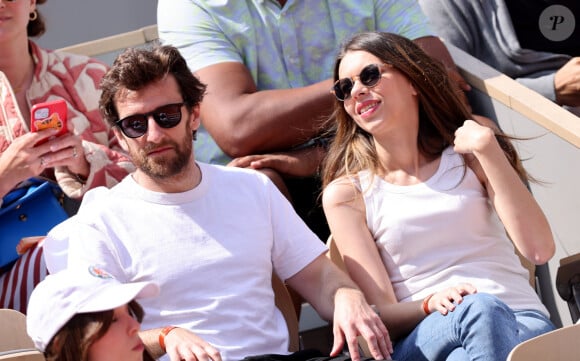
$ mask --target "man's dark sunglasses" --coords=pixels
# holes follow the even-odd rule
[[[373,87],[378,84],[383,72],[383,67],[387,65],[371,64],[363,68],[359,75],[348,78],[339,79],[335,83],[331,91],[339,101],[344,101],[350,98],[354,84],[357,79],[366,87]]]
[[[149,116],[152,116],[157,124],[162,128],[168,129],[176,126],[180,123],[182,116],[181,108],[185,103],[175,103],[173,104],[166,104],[146,114],[135,114],[116,121],[115,123],[128,138],[137,138],[142,136],[148,131],[148,120]]]

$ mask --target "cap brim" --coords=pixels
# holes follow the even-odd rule
[[[152,282],[134,282],[136,283],[131,283],[112,285],[108,285],[102,290],[95,293],[92,298],[79,307],[77,313],[99,312],[100,311],[110,310],[127,304],[135,299],[145,298],[157,296],[159,293],[159,286]]]

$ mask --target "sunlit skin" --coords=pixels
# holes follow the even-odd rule
[[[416,137],[418,124],[417,98],[415,90],[407,78],[395,69],[387,65],[383,67],[383,73],[381,79],[375,87],[366,87],[357,78],[351,92],[351,97],[344,101],[345,110],[355,120],[359,126],[377,138],[391,134],[395,131],[399,132],[405,129]],[[368,52],[360,51],[347,53],[341,63],[339,70],[340,79],[359,75],[363,68],[370,64],[383,64],[381,60]]]
[[[144,344],[139,337],[138,332],[140,329],[140,324],[133,316],[130,312],[128,306],[126,305],[114,309],[113,321],[109,328],[103,336],[92,344],[88,351],[88,361],[143,361]]]
[[[29,21],[30,13],[36,9],[36,1],[32,0],[23,0],[13,1],[1,0],[0,3],[0,43],[9,40],[14,41],[14,37],[27,37],[26,28]]]
[[[367,87],[358,80],[354,83],[350,98],[344,101],[344,108],[359,126],[373,136],[377,153],[382,166],[390,172],[383,178],[393,184],[407,185],[419,183],[430,177],[436,171],[438,160],[425,159],[416,146],[419,126],[419,116],[417,92],[409,80],[395,68],[387,66],[383,68],[381,80],[373,87]],[[339,78],[358,76],[363,68],[370,64],[383,64],[381,60],[370,53],[363,51],[351,51],[346,54],[342,60],[339,69]]]
[[[193,140],[192,130],[196,130],[199,126],[199,108],[195,106],[190,114],[185,106],[181,106],[182,120],[177,126],[167,129],[158,126],[151,115],[148,119],[148,130],[143,136],[136,138],[127,138],[117,127],[113,128],[121,145],[130,155],[137,169],[134,176],[137,182],[149,189],[162,192],[181,192],[195,187],[199,182],[201,175],[193,160],[192,144]],[[145,114],[154,110],[163,105],[183,102],[176,80],[171,74],[166,77],[138,91],[128,91],[120,96],[116,103],[120,119],[135,114]]]

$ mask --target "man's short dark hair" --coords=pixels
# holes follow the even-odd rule
[[[178,84],[185,106],[190,110],[201,102],[205,93],[206,87],[189,69],[185,60],[174,46],[156,46],[150,49],[138,48],[128,48],[116,58],[113,64],[101,81],[101,88],[102,92],[99,103],[101,114],[112,127],[119,118],[115,104],[115,100],[126,90],[138,91],[153,83],[161,80],[169,74],[174,76]]]

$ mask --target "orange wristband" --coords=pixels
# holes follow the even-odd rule
[[[159,345],[163,351],[166,351],[165,340],[165,338],[169,332],[178,327],[176,326],[165,326],[161,331],[158,338]]]
[[[431,294],[424,298],[424,299],[422,303],[422,308],[425,314],[428,315],[431,313],[428,306],[429,301],[434,294]]]

